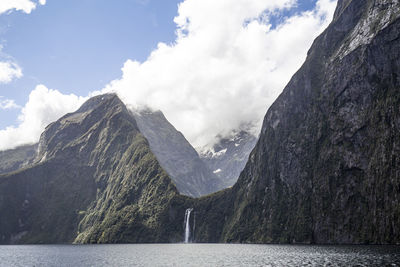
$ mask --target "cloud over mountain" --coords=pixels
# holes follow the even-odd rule
[[[0,130],[0,150],[2,150],[16,147],[24,144],[37,142],[42,132],[47,125],[69,112],[75,111],[87,98],[79,97],[73,94],[65,95],[56,90],[47,89],[44,85],[39,85],[29,94],[29,100],[22,109],[18,118],[19,124],[17,127],[10,126],[3,130]]]
[[[160,43],[144,62],[127,60],[122,69],[122,77],[109,83],[101,92],[115,91],[127,105],[136,108],[147,106],[162,111],[171,123],[196,147],[212,145],[218,135],[227,136],[234,130],[250,124],[254,126],[253,133],[257,135],[264,114],[305,59],[307,50],[315,37],[325,29],[331,20],[336,4],[336,0],[318,0],[314,10],[294,14],[289,17],[280,17],[279,23],[272,23],[272,18],[282,16],[283,11],[295,9],[297,4],[295,0],[277,0],[269,1],[247,0],[201,0],[185,0],[178,6],[178,15],[174,20],[176,24],[176,40],[173,44]],[[38,141],[40,134],[46,125],[78,107],[85,98],[74,95],[65,95],[55,90],[50,90],[40,84],[31,93],[28,103],[22,108],[18,126],[0,130],[0,150]]]
[[[213,144],[216,135],[227,135],[232,131],[250,123],[255,126],[253,132],[258,133],[262,118],[268,108],[276,98],[295,71],[300,67],[313,40],[328,25],[332,18],[336,1],[319,0],[314,10],[301,13],[282,19],[282,23],[273,27],[270,21],[271,17],[296,6],[296,1],[289,0],[281,1],[257,1],[253,0],[223,1],[205,0],[201,1],[187,0],[179,5],[178,15],[174,20],[177,26],[177,38],[173,44],[160,43],[144,63],[131,60],[126,61],[122,69],[122,78],[111,82],[103,91],[116,91],[125,103],[134,107],[149,106],[163,111],[172,124],[184,134],[194,146],[198,147]]]

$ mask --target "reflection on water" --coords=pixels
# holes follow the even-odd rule
[[[0,266],[357,266],[400,266],[400,246],[325,246],[291,245],[251,245],[229,244],[127,244],[125,245],[44,245],[0,246]]]

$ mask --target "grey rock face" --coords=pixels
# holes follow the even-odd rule
[[[221,186],[218,178],[206,165],[200,158],[196,151],[180,132],[175,129],[173,125],[170,124],[161,111],[156,111],[145,110],[132,112],[140,130],[149,142],[151,150],[156,156],[161,165],[167,172],[177,187],[180,193],[193,197],[197,197],[217,191]]]
[[[339,5],[335,13],[334,20],[339,19],[342,12],[348,8],[364,8],[365,10],[362,17],[358,21],[357,23],[343,41],[341,46],[336,52],[332,60],[336,57],[342,58],[360,46],[369,44],[379,31],[388,26],[398,15],[400,11],[400,5],[399,0],[381,0],[379,1],[367,1],[364,6],[363,3],[359,1],[338,1]]]
[[[399,1],[384,1],[339,0],[334,20],[330,25],[314,42],[303,65],[268,111],[264,119],[261,135],[238,182],[229,191],[198,203],[199,219],[203,224],[198,226],[197,236],[209,240],[210,224],[218,220],[225,223],[212,231],[220,234],[220,241],[244,242],[321,243],[352,243],[395,244],[400,242],[400,47]],[[227,203],[225,209],[211,208],[206,203]],[[217,218],[207,219],[208,214],[222,214]]]
[[[246,235],[234,231],[236,223],[231,228],[227,240],[243,239],[266,242],[368,243],[395,243],[400,241],[400,167],[400,130],[398,122],[400,118],[400,71],[400,21],[389,6],[381,10],[383,22],[376,25],[387,25],[370,30],[371,39],[365,42],[364,37],[357,29],[361,23],[366,27],[374,27],[368,23],[364,25],[365,17],[372,13],[375,7],[383,5],[388,1],[350,1],[341,13],[323,34],[315,41],[303,66],[294,76],[282,94],[269,110],[264,120],[262,136],[238,185],[239,194],[246,197],[249,204],[260,208],[251,210],[237,209],[238,224],[254,231]],[[349,37],[356,43],[340,57],[336,56],[343,48]],[[261,224],[255,229],[246,223],[250,214]],[[390,22],[385,14],[390,14]]]
[[[230,187],[235,183],[248,160],[249,154],[254,147],[257,141],[257,138],[248,132],[243,130],[234,133],[230,138],[220,138],[219,142],[210,149],[205,151],[200,154],[201,158],[206,164],[221,181],[219,189],[222,189]]]
[[[37,150],[38,144],[32,145],[26,145],[15,148],[10,150],[0,151],[0,174],[3,174],[11,172],[16,171],[24,167],[26,167],[33,163],[35,157],[36,157]]]

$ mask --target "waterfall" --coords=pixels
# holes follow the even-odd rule
[[[193,208],[189,208],[187,209],[186,210],[184,220],[184,225],[185,229],[184,236],[184,243],[189,243],[190,241],[190,217],[191,213],[193,210]]]
[[[195,233],[196,219],[196,214],[194,211],[193,218],[193,225],[192,230],[193,228],[192,235],[192,243],[195,239]]]

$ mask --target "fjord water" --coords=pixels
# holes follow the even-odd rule
[[[322,246],[300,245],[253,245],[231,244],[122,244],[120,245],[33,245],[11,246],[0,246],[0,266],[400,266],[400,246]]]

